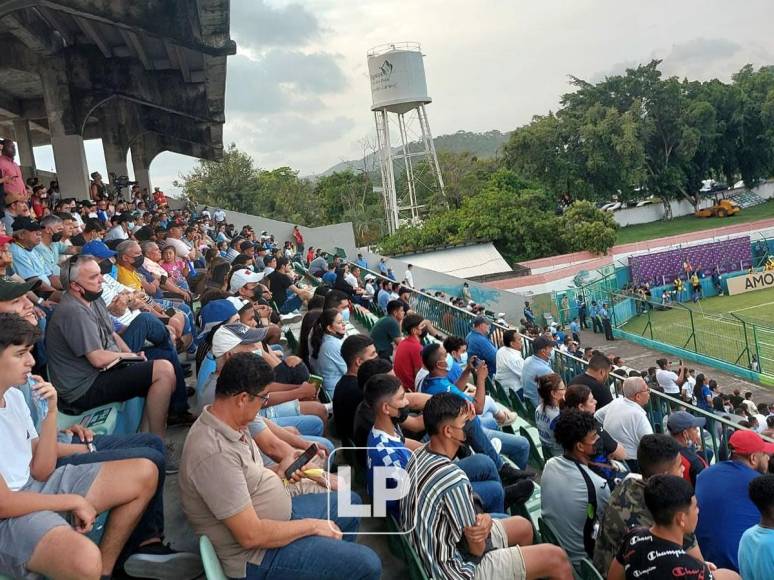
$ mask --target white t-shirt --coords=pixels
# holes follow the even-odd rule
[[[11,491],[17,491],[25,485],[30,477],[30,466],[32,459],[32,440],[38,438],[28,406],[20,389],[11,388],[4,395],[5,407],[0,407],[0,439],[3,443],[3,450],[0,454],[0,474]]]
[[[406,270],[404,278],[408,286],[413,289],[414,287],[414,283],[413,274],[411,270]]]
[[[524,360],[520,351],[509,347],[502,347],[497,351],[496,360],[496,370],[495,379],[505,387],[515,392],[517,392],[522,389],[521,377],[524,364]]]
[[[612,438],[621,443],[626,452],[626,459],[636,459],[639,442],[644,435],[652,434],[653,431],[645,411],[638,403],[623,397],[619,397],[595,413],[595,417]]]
[[[680,395],[680,387],[677,383],[678,375],[670,370],[658,369],[656,372],[656,379],[658,383],[663,389],[665,393],[672,395]]]
[[[191,251],[191,247],[181,240],[175,238],[167,237],[165,241],[165,245],[171,245],[175,250],[177,256],[183,258],[187,258]]]

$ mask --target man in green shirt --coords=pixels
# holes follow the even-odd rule
[[[371,330],[370,335],[374,342],[379,357],[390,360],[393,354],[394,347],[399,343],[402,337],[401,328],[401,323],[405,315],[403,304],[400,300],[391,300],[387,306],[387,316],[382,318],[375,324]]]

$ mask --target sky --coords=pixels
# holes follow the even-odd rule
[[[303,175],[317,174],[340,161],[362,157],[364,141],[375,139],[366,56],[368,49],[387,42],[415,41],[421,43],[431,103],[427,111],[434,136],[459,131],[511,130],[557,107],[561,95],[568,90],[568,75],[594,81],[660,57],[665,74],[702,80],[717,78],[727,81],[743,64],[774,65],[774,37],[769,29],[774,18],[774,3],[770,0],[719,1],[715,0],[641,1],[623,0],[411,0],[330,0],[231,0],[231,35],[239,48],[228,60],[224,144],[233,143],[250,154],[259,168],[291,166]],[[171,192],[172,182],[196,163],[192,158],[167,152],[159,155],[150,166],[153,185]],[[100,140],[85,143],[89,168],[107,174]],[[39,169],[54,169],[50,147],[34,150]]]

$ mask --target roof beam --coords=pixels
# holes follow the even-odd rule
[[[44,36],[41,36],[27,21],[26,12],[20,12],[17,14],[8,14],[1,18],[2,22],[10,33],[18,39],[32,51],[39,54],[53,54],[55,49],[51,41]]]
[[[182,48],[178,46],[174,46],[177,53],[178,61],[179,65],[183,78],[185,82],[190,83],[191,81],[191,72],[185,55]]]
[[[60,13],[54,10],[42,6],[34,9],[44,21],[46,21],[52,29],[60,35],[67,46],[74,44],[74,36],[70,31],[64,22]]]
[[[74,17],[75,20],[79,27],[90,40],[95,43],[105,58],[112,58],[112,50],[107,41],[102,36],[92,21],[84,18]]]
[[[146,70],[153,70],[153,64],[149,58],[138,36],[135,32],[126,30],[122,28],[119,31],[126,44],[132,53],[134,53],[141,62]]]

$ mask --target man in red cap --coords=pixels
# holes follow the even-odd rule
[[[763,440],[759,434],[748,430],[738,430],[729,437],[730,460],[717,463],[702,471],[697,478],[695,491],[700,512],[696,535],[704,560],[713,562],[718,568],[730,568],[738,572],[738,548],[743,532],[758,523],[760,514],[748,495],[748,486],[751,481],[768,471],[769,460],[774,451],[774,445]]]

